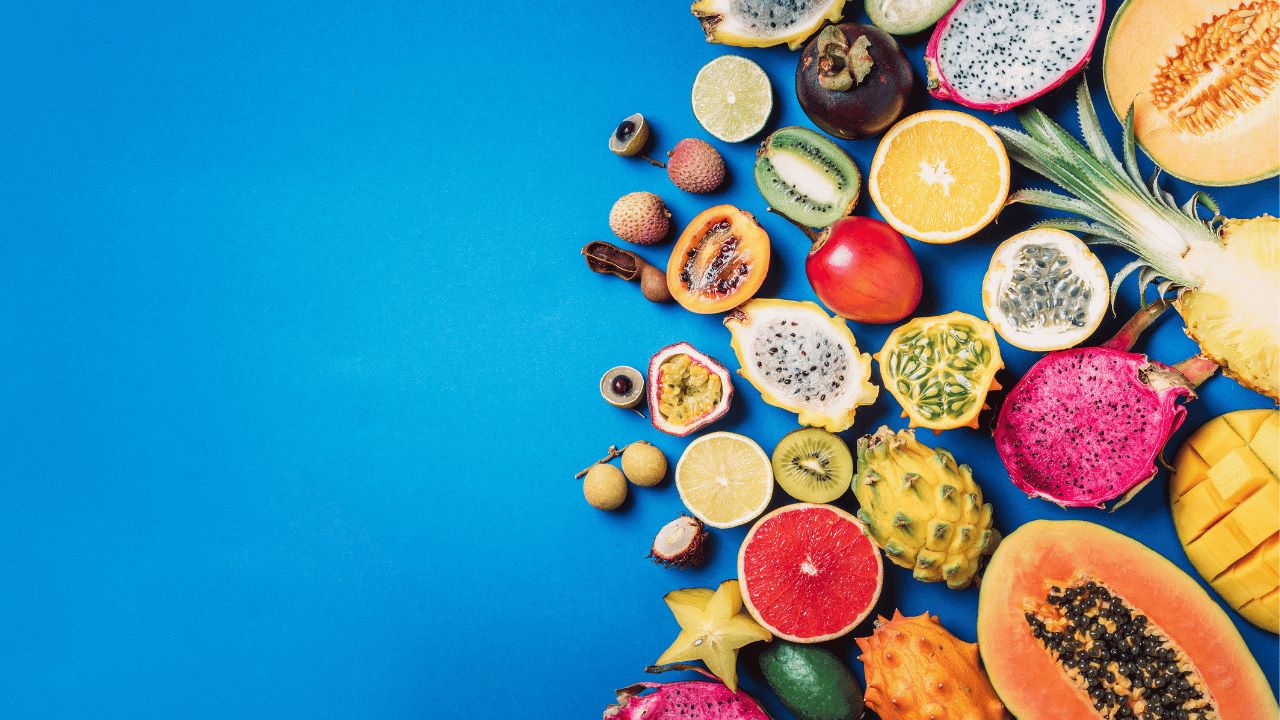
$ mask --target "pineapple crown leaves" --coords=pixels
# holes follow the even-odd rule
[[[1119,286],[1127,276],[1138,270],[1140,297],[1145,305],[1147,288],[1154,282],[1161,297],[1176,286],[1197,287],[1199,273],[1185,258],[1193,246],[1209,243],[1221,246],[1219,230],[1223,218],[1214,199],[1199,191],[1180,207],[1171,195],[1158,186],[1159,168],[1144,183],[1136,159],[1133,108],[1129,109],[1124,124],[1120,158],[1112,151],[1103,132],[1085,80],[1077,87],[1077,105],[1083,144],[1036,107],[1018,113],[1025,132],[995,126],[1013,160],[1053,182],[1071,195],[1040,189],[1024,189],[1010,195],[1006,204],[1025,203],[1069,213],[1082,217],[1049,219],[1035,224],[1036,228],[1049,227],[1085,235],[1088,242],[1120,246],[1140,257],[1118,272],[1112,283],[1112,306]],[[1199,218],[1200,207],[1214,214],[1208,222]]]

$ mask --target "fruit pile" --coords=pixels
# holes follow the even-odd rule
[[[645,154],[654,128],[639,112],[620,121],[608,139],[612,153],[662,166],[677,190],[702,197],[748,174],[761,195],[758,209],[713,202],[681,227],[660,194],[645,190],[622,194],[607,215],[614,235],[647,253],[677,237],[661,259],[595,239],[581,249],[590,270],[639,283],[645,299],[716,317],[728,332],[723,346],[698,348],[673,336],[638,369],[619,364],[600,377],[599,391],[608,404],[642,414],[660,432],[686,441],[671,474],[682,507],[654,535],[648,557],[672,571],[703,565],[715,532],[750,525],[737,550],[737,577],[712,588],[675,588],[664,599],[680,631],[647,671],[698,670],[715,682],[642,682],[622,688],[605,718],[768,718],[761,704],[738,687],[740,649],[756,643],[760,675],[797,719],[856,720],[869,708],[883,720],[960,718],[1250,719],[1280,716],[1270,685],[1226,613],[1190,576],[1136,540],[1081,520],[1032,521],[1003,536],[980,483],[1001,482],[915,432],[987,433],[1016,489],[1066,508],[1121,507],[1157,477],[1165,445],[1185,421],[1187,404],[1217,370],[1276,401],[1280,391],[1280,219],[1230,220],[1203,191],[1182,204],[1137,170],[1136,144],[1170,173],[1207,184],[1240,184],[1280,174],[1280,3],[1275,0],[1127,0],[1118,11],[1100,53],[1112,108],[1125,129],[1118,155],[1109,144],[1083,78],[1075,92],[1081,140],[1029,104],[1079,74],[1103,33],[1102,0],[865,0],[870,24],[841,21],[855,14],[843,1],[699,0],[691,8],[709,42],[746,47],[788,46],[795,54],[794,94],[814,128],[792,125],[767,132],[775,94],[767,75],[748,57],[724,54],[703,66],[692,82],[692,112],[709,138],[682,138],[660,162]],[[1262,629],[1280,633],[1280,410],[1230,412],[1203,425],[1179,450],[1168,490],[1174,526],[1191,563],[1229,608]],[[955,244],[986,230],[1008,204],[1038,205],[1069,214],[1004,233],[974,299],[986,318],[955,310],[917,315],[926,286],[914,243]],[[918,580],[980,595],[975,644],[959,640],[931,614],[871,618],[885,588],[885,558]],[[623,508],[630,484],[655,489],[669,473],[665,453],[644,440],[616,448],[581,473],[586,501],[603,511]],[[761,297],[775,252],[758,211],[777,213],[808,238],[805,272],[817,300]],[[769,452],[749,436],[708,427],[728,421],[737,379],[747,381],[762,402],[794,414],[796,425]],[[1171,365],[1132,351],[1141,334],[1169,308],[1176,308],[1200,354]],[[1110,341],[1088,345],[1126,277],[1136,272],[1142,308]],[[864,182],[879,219],[854,216],[865,176],[839,141],[868,138],[878,143]],[[1044,355],[1001,396],[1002,344]],[[850,431],[877,401],[897,405],[910,428]],[[846,660],[820,644],[856,632],[867,684],[864,692]],[[734,172],[716,144],[760,138],[751,173]],[[1136,256],[1112,279],[1084,240],[1118,246]],[[930,30],[921,79],[893,36]],[[855,334],[862,324],[895,324],[879,351],[864,353]],[[915,83],[956,108],[908,112]],[[1065,191],[1009,187],[1015,165]],[[1016,109],[1020,129],[989,125],[972,112]],[[719,361],[732,349],[738,378]]]

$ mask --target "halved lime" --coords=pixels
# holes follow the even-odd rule
[[[717,58],[706,64],[698,73],[693,84],[692,103],[695,116],[699,122],[711,135],[725,142],[740,142],[749,138],[762,130],[771,112],[773,100],[770,82],[763,70],[753,61],[740,56],[726,55]]]

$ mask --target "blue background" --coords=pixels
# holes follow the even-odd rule
[[[607,212],[617,195],[642,188],[665,196],[679,227],[706,205],[728,201],[758,214],[774,241],[773,267],[761,295],[808,299],[803,238],[765,210],[749,175],[754,143],[716,144],[731,167],[728,189],[706,198],[677,191],[660,170],[609,154],[604,140],[620,117],[641,110],[655,123],[658,152],[687,136],[704,137],[688,106],[692,77],[705,62],[727,51],[756,59],[775,83],[775,126],[808,123],[792,97],[793,52],[708,46],[684,3],[307,3],[6,3],[0,18],[0,498],[0,637],[0,713],[7,717],[596,718],[616,688],[637,680],[677,632],[660,596],[674,587],[711,586],[731,575],[743,528],[715,533],[712,563],[700,571],[664,570],[643,558],[655,531],[682,509],[672,484],[637,490],[619,513],[588,508],[572,475],[614,444],[649,439],[675,461],[685,444],[597,397],[597,377],[615,363],[643,366],[654,350],[683,339],[734,365],[719,319],[642,301],[635,286],[587,272],[577,250],[588,240],[608,237]],[[973,465],[1005,533],[1033,518],[1085,518],[1127,532],[1189,568],[1172,528],[1161,479],[1120,513],[1061,509],[1022,497],[1008,481],[986,434],[961,428],[933,440]],[[928,284],[919,314],[980,310],[979,282],[994,245],[1037,217],[1019,208],[981,235],[955,246],[914,245]],[[879,610],[935,611],[958,636],[972,640],[978,593],[919,583],[890,565]],[[723,429],[747,433],[769,450],[795,423],[794,416],[763,404],[744,380]],[[1221,376],[1206,384],[1175,444],[1213,414],[1270,403]],[[1213,191],[1229,215],[1275,212],[1276,182]],[[1169,363],[1195,352],[1171,313],[1142,346]],[[1231,615],[1275,684],[1277,641]],[[845,438],[901,422],[886,394]],[[788,718],[744,653],[743,682],[778,718]],[[862,349],[876,351],[890,328],[854,326]],[[1062,120],[1072,118],[1069,89],[1042,104]],[[876,144],[842,142],[865,172]],[[1014,376],[1036,358],[1002,345]],[[1119,295],[1122,317],[1137,305],[1133,280]],[[923,36],[903,43],[919,73]],[[936,106],[918,87],[910,111]],[[1103,105],[1103,122],[1114,139],[1119,127]],[[851,636],[832,646],[852,660]],[[667,249],[642,252],[662,266]],[[1113,270],[1126,258],[1101,251]],[[864,194],[856,212],[876,215]]]

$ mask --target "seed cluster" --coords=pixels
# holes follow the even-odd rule
[[[956,323],[925,329],[904,335],[889,353],[887,381],[893,382],[899,398],[911,403],[924,419],[934,420],[944,417],[961,417],[973,408],[986,388],[976,387],[975,380],[986,372],[993,359],[991,349],[984,340],[978,337],[972,327]]]
[[[1022,0],[986,0],[966,3],[952,16],[940,41],[938,56],[947,80],[965,97],[975,101],[1002,102],[1028,97],[1044,89],[1080,63],[1092,45],[1102,6],[1099,2],[1028,3]]]
[[[749,18],[755,22],[751,29],[757,34],[774,35],[779,27],[786,28],[808,20],[823,10],[828,3],[815,0],[731,0],[728,15],[737,18]]]
[[[1152,105],[1165,113],[1174,128],[1196,135],[1204,135],[1222,128],[1267,100],[1280,84],[1280,3],[1275,0],[1260,0],[1242,4],[1200,26],[1180,44],[1174,53],[1162,62],[1151,85]],[[1206,73],[1214,73],[1213,82],[1204,83]]]
[[[1074,271],[1069,257],[1057,248],[1044,245],[1029,244],[1020,248],[1009,277],[1001,284],[998,303],[1001,313],[1018,327],[1025,330],[1040,328],[1084,327],[1088,321],[1088,311],[1093,293],[1091,286]]]
[[[1218,720],[1219,716],[1199,673],[1181,650],[1174,646],[1160,628],[1100,582],[1084,579],[1063,586],[1051,585],[1043,604],[1024,613],[1033,636],[1042,644],[1073,683],[1087,694],[1095,709],[1107,720]]]
[[[710,226],[699,241],[686,252],[686,260],[679,277],[681,284],[694,293],[702,295],[726,295],[734,292],[751,269],[740,251],[738,238],[732,234],[730,222],[722,220]]]
[[[846,388],[846,375],[849,371],[848,352],[821,327],[784,318],[771,323],[756,336],[752,348],[757,368],[768,382],[779,390],[780,394],[809,403],[835,401]]]

